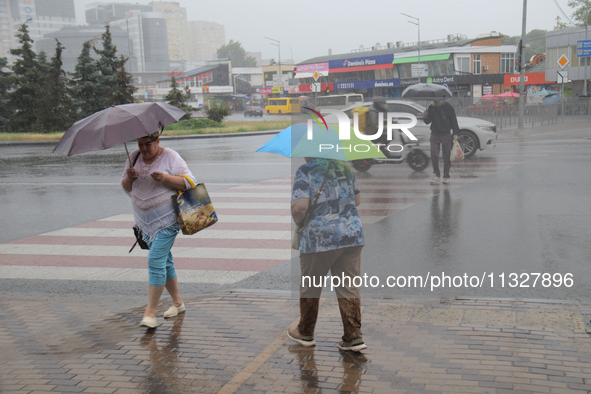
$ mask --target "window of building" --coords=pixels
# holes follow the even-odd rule
[[[473,74],[481,74],[481,55],[477,54],[479,55],[474,54],[476,55],[473,55]]]
[[[468,73],[470,73],[470,59],[469,55],[456,55],[455,60],[456,58],[456,65],[455,70],[461,74]]]
[[[501,54],[500,55],[500,73],[503,74],[507,74],[514,73],[515,59],[515,54],[513,53],[503,53]]]

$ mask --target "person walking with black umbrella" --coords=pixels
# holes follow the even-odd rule
[[[459,128],[454,108],[446,101],[439,97],[423,114],[425,124],[431,124],[430,128],[431,130],[430,142],[431,160],[434,174],[429,184],[439,184],[441,176],[439,165],[439,159],[440,147],[442,152],[444,165],[443,178],[443,184],[450,184],[450,175],[451,161],[450,156],[452,144],[452,134],[454,141],[458,139],[457,133],[459,132]]]

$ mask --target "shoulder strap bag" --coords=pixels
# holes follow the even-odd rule
[[[143,249],[149,250],[149,246],[148,245],[143,238],[143,234],[139,227],[136,225],[133,226],[134,235],[136,239],[136,241],[129,251],[130,254],[135,247],[135,246],[139,244],[140,248]],[[141,153],[139,151],[133,162],[132,167],[134,167]]]

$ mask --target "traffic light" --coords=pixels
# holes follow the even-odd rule
[[[190,94],[190,89],[191,88],[187,87],[185,89],[186,94]]]
[[[326,93],[329,94],[330,92],[330,88],[327,83],[326,89]]]

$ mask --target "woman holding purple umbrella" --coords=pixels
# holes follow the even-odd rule
[[[177,221],[171,197],[179,190],[183,191],[192,187],[181,175],[185,175],[196,181],[186,163],[177,152],[168,148],[160,147],[160,132],[156,132],[148,136],[137,139],[139,149],[131,153],[130,158],[133,162],[127,162],[122,178],[122,187],[132,200],[134,219],[149,247],[148,265],[149,271],[149,280],[148,303],[140,326],[151,328],[157,327],[156,308],[165,287],[172,298],[172,305],[164,314],[164,318],[173,317],[186,310],[179,290],[171,250],[180,227]]]

